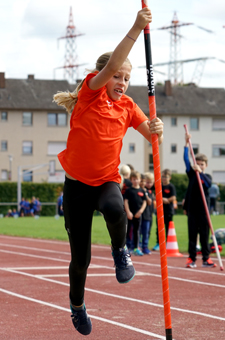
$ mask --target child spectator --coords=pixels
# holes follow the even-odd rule
[[[189,160],[188,152],[189,140],[192,136],[186,133],[185,134],[184,161],[186,166],[186,172],[188,176],[189,180],[188,188],[185,199],[185,209],[187,213],[188,219],[188,225],[189,247],[188,249],[189,253],[189,257],[186,264],[187,268],[196,268],[196,243],[198,232],[200,235],[200,239],[202,255],[203,264],[201,265],[204,267],[214,267],[217,265],[209,258],[210,250],[208,242],[209,236],[209,227],[204,205],[196,174],[196,170],[199,172],[205,196],[208,205],[209,207],[209,195],[208,190],[211,185],[211,177],[209,174],[205,174],[205,171],[208,164],[208,158],[203,154],[198,154],[195,156],[196,162],[192,167]]]
[[[132,243],[132,239],[134,248],[133,250],[133,254],[139,256],[143,256],[143,252],[138,248],[139,244],[139,231],[141,220],[141,216],[145,209],[147,204],[146,201],[146,195],[144,190],[140,186],[141,177],[140,173],[136,171],[132,171],[130,177],[131,182],[133,187],[128,188],[125,193],[124,198],[124,202],[125,210],[127,214],[128,221],[127,236],[127,245],[131,250]],[[130,232],[133,225],[133,233],[132,238]]]
[[[164,219],[166,234],[166,240],[168,234],[169,222],[173,220],[174,210],[174,202],[176,199],[176,191],[174,186],[171,182],[170,184],[171,176],[171,171],[168,169],[166,169],[162,171],[162,189],[163,205]],[[157,243],[153,249],[154,250],[159,250],[159,244],[158,225],[156,230],[157,236]]]
[[[24,215],[26,216],[30,216],[30,203],[29,199],[25,199],[24,204]]]
[[[151,218],[149,232],[148,239],[150,239],[151,227],[152,227],[153,219],[153,213],[157,214],[156,213],[156,208],[155,193],[154,178],[154,174],[150,172],[146,172],[145,175],[146,181],[146,185],[145,185],[148,192],[148,194],[152,201],[152,203],[150,206],[149,211],[150,209]]]
[[[64,215],[63,212],[63,192],[61,192],[57,200],[57,204],[58,214],[59,216],[63,216]]]
[[[36,199],[36,212],[35,213],[36,215],[40,215],[41,210],[42,208],[41,203],[38,197]]]
[[[11,209],[10,208],[5,216],[6,217],[13,217],[13,214]]]
[[[13,210],[12,208],[12,216],[16,218],[20,216],[19,215],[18,211],[14,208]]]
[[[26,199],[22,198],[20,204],[19,216],[22,217],[24,216],[25,212],[25,200]]]
[[[146,188],[146,177],[143,173],[141,176],[140,186],[145,192],[147,203],[147,205],[142,215],[140,230],[140,237],[142,250],[143,254],[147,254],[147,255],[151,254],[151,252],[148,247],[150,231],[150,229],[152,221],[152,205],[153,201],[151,197],[151,195]]]
[[[220,195],[220,191],[218,185],[215,183],[213,183],[209,189],[210,205],[210,213],[216,215],[218,213],[216,209],[216,202],[218,198],[219,200]]]
[[[131,169],[130,168],[128,165],[122,165],[121,170],[120,168],[120,173],[123,177],[123,183],[121,193],[122,191],[123,198],[124,196],[125,192],[128,188],[132,186],[132,184],[130,180]]]

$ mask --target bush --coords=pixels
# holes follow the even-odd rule
[[[188,178],[186,174],[172,174],[171,178],[171,182],[175,187],[176,191],[177,199],[178,202],[182,202],[183,198],[184,199],[188,185]]]
[[[41,203],[48,202],[57,202],[57,199],[60,193],[63,189],[63,183],[33,183],[23,182],[21,186],[22,193],[22,197],[30,199],[32,198],[32,196],[38,197]],[[0,185],[0,202],[17,202],[17,182],[2,182]],[[41,216],[54,216],[56,211],[54,206],[42,206]],[[0,206],[0,213],[5,215],[9,209],[15,208],[15,206]]]

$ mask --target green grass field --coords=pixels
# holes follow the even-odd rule
[[[63,240],[66,241],[68,240],[67,234],[64,227],[64,221],[63,217],[56,219],[53,217],[41,217],[37,219],[30,217],[26,217],[22,218],[0,218],[0,234],[5,235],[28,237],[47,239]],[[183,215],[174,215],[174,221],[179,250],[182,253],[187,253],[188,247],[187,221],[187,217]],[[97,244],[103,244],[110,245],[110,240],[103,216],[94,216],[93,220],[92,239],[92,243]],[[210,216],[211,218],[214,230],[225,227],[225,215]],[[152,228],[149,246],[151,250],[156,243],[156,232],[155,215]],[[221,256],[225,256],[225,244],[221,253]]]

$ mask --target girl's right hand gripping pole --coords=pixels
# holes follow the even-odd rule
[[[158,138],[157,134],[153,134],[152,137],[153,163],[154,167],[155,185],[156,196],[157,214],[158,228],[159,240],[160,252],[161,266],[162,286],[163,290],[164,312],[165,326],[166,336],[166,340],[172,340],[172,330],[171,315],[170,306],[169,285],[168,278],[167,257],[165,237],[164,220],[161,179],[161,177],[159,151]],[[150,31],[150,25],[148,24],[144,30],[145,51],[146,59],[147,80],[148,84],[148,96],[149,104],[150,120],[156,118],[155,91],[154,85],[153,70],[152,59],[151,54]],[[147,0],[142,0],[142,8],[147,7]]]

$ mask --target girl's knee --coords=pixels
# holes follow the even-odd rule
[[[113,223],[117,222],[123,219],[126,215],[124,208],[124,206],[118,203],[106,202],[103,207],[102,212],[106,221],[112,223]]]

